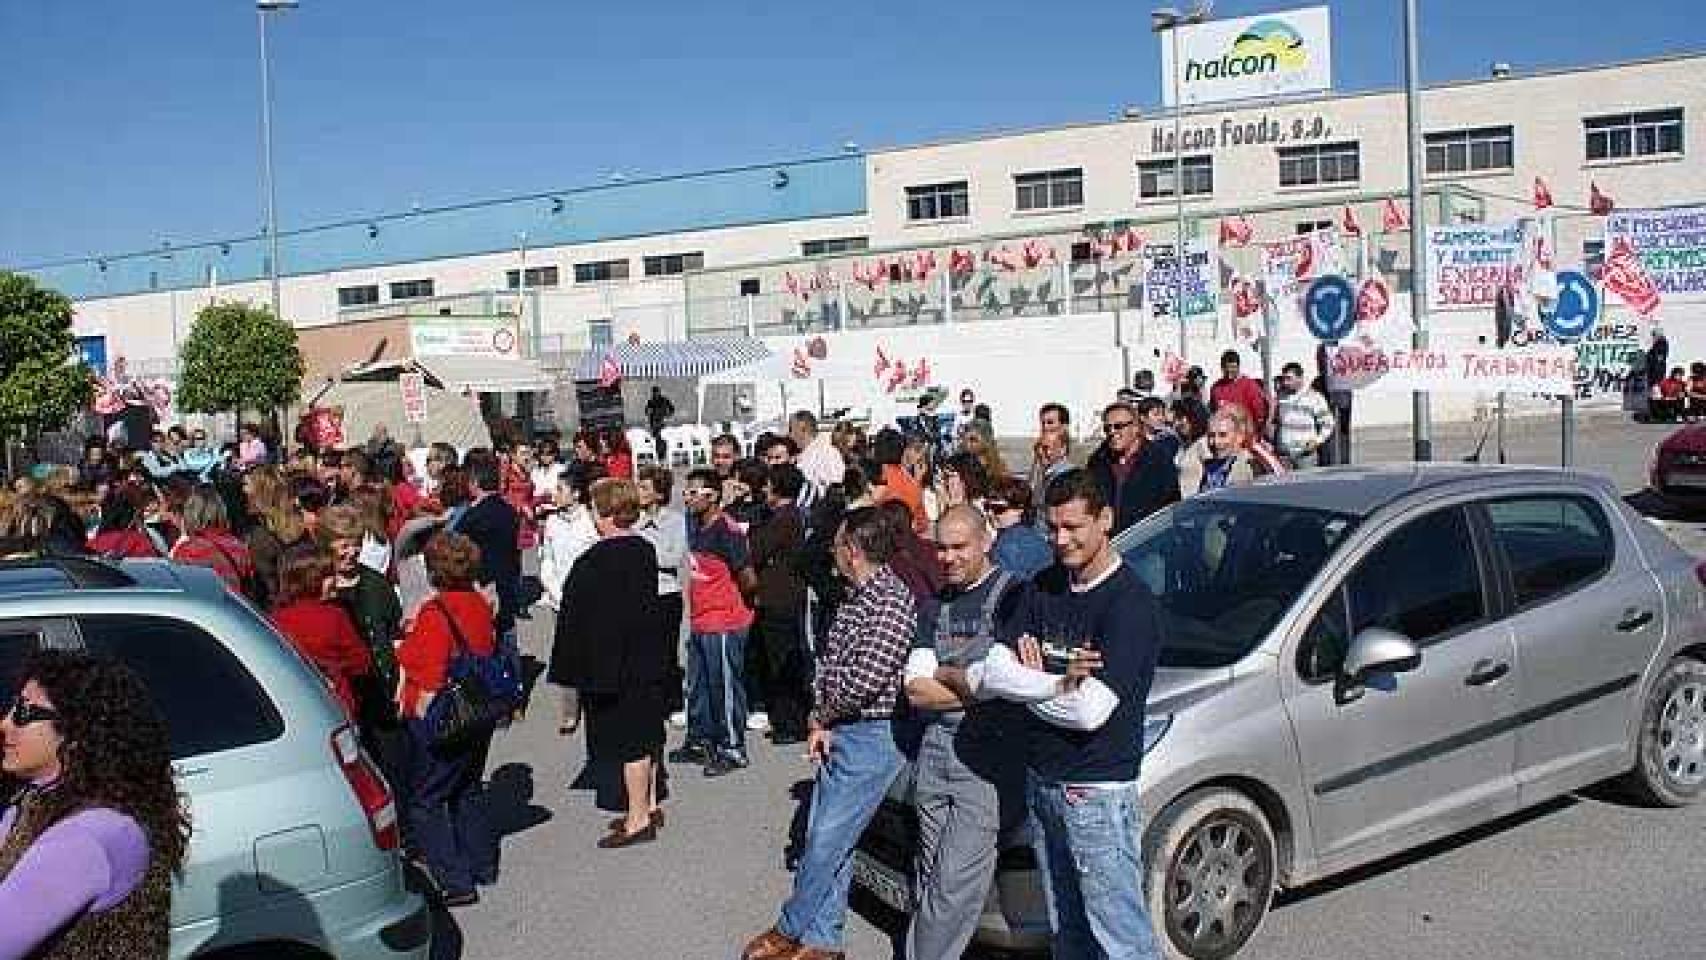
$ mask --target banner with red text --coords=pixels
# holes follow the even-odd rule
[[[1359,340],[1328,348],[1328,385],[1331,390],[1383,390],[1464,393],[1508,392],[1560,396],[1573,395],[1576,386],[1577,350],[1567,346],[1549,346],[1524,349],[1503,349],[1438,347],[1424,350]]]

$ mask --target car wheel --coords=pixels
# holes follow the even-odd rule
[[[1636,747],[1636,764],[1623,781],[1639,799],[1652,804],[1675,807],[1695,803],[1706,790],[1706,663],[1679,657],[1666,665],[1645,697]]]
[[[1248,796],[1227,788],[1206,788],[1189,794],[1174,802],[1157,820],[1146,848],[1145,894],[1152,921],[1170,956],[1199,960],[1222,960],[1235,954],[1257,930],[1269,908],[1276,879],[1276,843],[1266,816]]]

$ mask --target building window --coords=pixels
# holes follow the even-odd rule
[[[759,278],[745,278],[740,281],[739,288],[739,295],[743,297],[760,295],[761,290],[761,286]]]
[[[612,348],[614,344],[612,321],[607,318],[590,320],[588,324],[589,338],[589,345],[592,350],[606,350]]]
[[[1298,222],[1294,226],[1294,233],[1299,236],[1307,236],[1319,231],[1334,227],[1334,222],[1330,220],[1314,220]]]
[[[954,182],[910,187],[906,187],[907,217],[910,222],[921,222],[969,217],[969,189],[967,181],[962,180]]]
[[[690,271],[703,269],[704,258],[702,252],[695,253],[649,256],[643,258],[644,276],[651,277],[677,275]]]
[[[1514,131],[1510,126],[1426,133],[1426,173],[1431,174],[1448,174],[1468,172],[1511,170],[1514,165]]]
[[[1089,262],[1094,259],[1094,250],[1091,241],[1077,241],[1072,244],[1070,251],[1071,262],[1075,264]]]
[[[802,257],[813,257],[857,251],[868,250],[868,237],[854,237],[832,238],[806,241],[801,244]]]
[[[1680,107],[1663,110],[1589,118],[1585,119],[1586,157],[1588,161],[1653,156],[1680,155],[1683,151],[1683,112]]]
[[[559,285],[560,276],[558,267],[554,265],[548,266],[525,268],[525,287],[530,288],[553,288]],[[509,290],[518,289],[523,279],[521,270],[508,270],[506,274],[506,285]]]
[[[1605,244],[1602,238],[1593,238],[1582,241],[1582,256],[1584,267],[1590,276],[1597,276],[1604,266],[1605,256]]]
[[[432,279],[416,280],[393,282],[388,285],[391,300],[399,300],[429,298],[434,295],[434,283]]]
[[[1083,205],[1083,173],[1081,168],[1075,168],[1014,175],[1016,193],[1015,208],[1019,211],[1027,211],[1078,207]]]
[[[580,263],[574,264],[574,281],[578,284],[623,280],[629,278],[629,261],[625,259]]]
[[[337,292],[339,308],[356,307],[377,304],[379,300],[379,287],[375,285],[362,285],[339,288]]]
[[[1356,183],[1360,178],[1360,148],[1357,142],[1278,149],[1279,185],[1285,187],[1326,185]]]
[[[1139,164],[1139,200],[1147,200],[1175,197],[1175,161],[1171,159],[1146,161]],[[1210,196],[1214,191],[1213,160],[1210,156],[1183,157],[1179,165],[1184,187],[1183,196]]]

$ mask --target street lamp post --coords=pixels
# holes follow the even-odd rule
[[[1416,0],[1404,0],[1406,53],[1405,62],[1405,79],[1407,118],[1411,285],[1411,310],[1414,327],[1413,344],[1419,350],[1427,350],[1429,339],[1424,290],[1426,281],[1422,181],[1423,137],[1420,120],[1418,16]],[[1416,461],[1432,460],[1431,415],[1428,393],[1419,391],[1413,394],[1413,454]]]
[[[259,34],[261,69],[261,100],[263,151],[263,173],[267,232],[269,249],[268,270],[271,292],[271,306],[275,317],[282,318],[279,273],[279,247],[271,117],[272,109],[270,62],[267,40],[267,22],[269,13],[297,8],[299,0],[256,0]]]
[[[1184,105],[1182,101],[1179,58],[1178,29],[1184,25],[1200,24],[1207,20],[1212,4],[1204,2],[1188,15],[1173,7],[1158,8],[1151,13],[1152,33],[1169,33],[1171,60],[1170,82],[1173,94],[1173,130],[1175,217],[1175,271],[1173,308],[1177,316],[1179,355],[1182,364],[1186,361],[1188,337],[1185,308],[1185,266],[1186,262],[1182,141],[1182,116]]]

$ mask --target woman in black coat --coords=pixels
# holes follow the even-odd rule
[[[597,843],[601,848],[613,849],[654,840],[663,823],[663,768],[659,761],[665,741],[666,694],[672,637],[666,637],[657,589],[657,559],[650,542],[630,531],[640,512],[638,493],[631,481],[607,477],[592,485],[590,499],[600,540],[577,559],[564,584],[548,681],[578,690],[586,721],[588,769],[576,785],[590,779],[599,808],[626,812]]]

